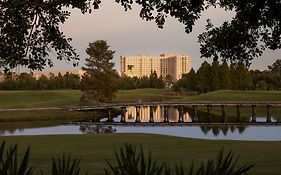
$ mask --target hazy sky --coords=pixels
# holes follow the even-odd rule
[[[134,6],[132,11],[125,12],[122,6],[116,3],[112,0],[102,1],[101,8],[92,12],[92,14],[87,14],[83,15],[79,10],[72,10],[72,14],[65,24],[61,24],[61,28],[65,35],[73,39],[72,44],[77,50],[81,60],[79,66],[75,68],[71,64],[64,61],[54,61],[55,65],[51,70],[62,70],[79,69],[84,65],[84,61],[87,56],[85,50],[88,46],[89,42],[93,42],[101,39],[106,40],[111,47],[111,49],[116,51],[114,57],[115,67],[119,72],[119,57],[122,55],[131,55],[144,54],[157,56],[162,53],[174,53],[190,55],[192,59],[191,67],[197,69],[205,59],[200,58],[199,46],[197,36],[204,31],[207,19],[209,18],[217,25],[221,24],[223,21],[231,19],[234,14],[230,12],[226,13],[221,9],[210,9],[202,14],[202,17],[196,23],[191,34],[186,34],[184,30],[184,25],[181,24],[176,20],[172,18],[168,18],[164,26],[164,29],[159,29],[154,21],[148,21],[142,20],[139,16],[139,6]],[[271,65],[276,59],[281,58],[281,51],[266,51],[263,56],[254,60],[251,69],[266,69],[268,65]]]

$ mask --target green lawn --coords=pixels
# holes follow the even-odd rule
[[[174,94],[171,89],[137,89],[135,90],[121,90],[116,93],[116,97],[112,102],[133,102],[156,101],[198,101],[281,101],[281,91],[240,91],[222,90],[196,96],[182,96]],[[82,105],[79,100],[81,95],[81,91],[77,90],[47,90],[43,91],[0,91],[0,108],[4,109],[7,108],[28,108],[51,107],[71,107],[78,106]]]
[[[143,134],[111,134],[107,135],[73,135],[51,136],[20,136],[0,137],[0,141],[6,140],[9,143],[18,143],[22,152],[29,144],[31,147],[31,160],[37,172],[41,169],[45,172],[49,172],[50,162],[51,156],[55,156],[64,152],[71,153],[75,156],[82,156],[82,168],[89,171],[89,174],[103,174],[103,170],[106,165],[104,159],[113,160],[113,149],[118,147],[126,142],[131,142],[137,144],[142,144],[146,150],[150,149],[155,157],[162,161],[169,162],[173,165],[175,161],[183,160],[185,168],[189,167],[192,160],[198,163],[199,160],[206,160],[215,156],[222,146],[227,150],[233,150],[240,155],[240,159],[242,163],[254,163],[256,165],[251,174],[266,175],[280,174],[281,170],[281,142],[258,142],[236,141],[222,141],[190,139],[164,136]],[[136,89],[138,90],[118,91],[116,99],[112,102],[134,102],[172,100],[181,101],[216,101],[220,100],[227,101],[279,101],[281,98],[281,91],[218,91],[196,96],[181,96],[175,95],[168,89]],[[11,108],[68,107],[81,106],[79,99],[81,92],[77,90],[54,90],[52,91],[0,91],[0,108],[4,109]],[[32,127],[55,125],[68,121],[83,119],[92,117],[91,113],[86,114],[77,112],[72,112],[60,110],[44,110],[40,111],[14,111],[12,112],[0,111],[0,128],[4,128],[12,131],[16,128],[22,129]],[[250,108],[242,108],[240,112],[250,117]],[[227,108],[227,114],[235,116],[235,109],[231,108]],[[266,108],[257,108],[257,114],[264,114]],[[273,114],[281,114],[280,109],[273,109]],[[220,114],[220,108],[213,109],[214,114]]]
[[[0,108],[29,108],[50,107],[61,107],[78,106],[80,105],[79,98],[81,94],[82,93],[78,90],[47,90],[43,91],[0,91]]]
[[[250,91],[244,90],[246,91],[238,90],[221,90],[217,91],[211,92],[204,94],[203,94],[196,96],[186,96],[181,99],[183,101],[281,101],[281,91]]]
[[[133,90],[119,90],[116,95],[116,98],[112,101],[115,102],[138,102],[157,101],[163,101],[178,100],[182,98],[182,96],[174,94],[171,89],[137,89]]]
[[[53,107],[75,107],[83,105],[79,99],[81,95],[81,90],[46,90],[44,91],[0,91],[0,108],[30,108]],[[130,102],[151,101],[157,101],[178,99],[182,96],[169,95],[171,91],[170,89],[137,89],[135,90],[121,90],[116,93],[116,97],[112,102]]]
[[[17,122],[36,121],[65,121],[70,121],[88,119],[93,117],[93,112],[81,112],[77,111],[57,110],[40,110],[38,111],[0,111],[0,125],[2,121],[3,122]]]
[[[197,163],[201,160],[206,160],[210,158],[214,158],[217,153],[223,146],[225,150],[231,150],[240,155],[239,163],[251,163],[256,164],[250,174],[263,175],[279,175],[281,171],[281,152],[280,150],[281,142],[260,142],[238,141],[222,141],[191,139],[157,135],[141,134],[110,134],[106,135],[71,135],[49,136],[22,136],[0,137],[0,141],[6,140],[9,144],[18,142],[21,155],[28,145],[31,147],[31,161],[37,173],[41,169],[45,172],[49,172],[50,162],[51,156],[56,156],[63,153],[70,153],[74,156],[81,156],[82,159],[81,164],[83,170],[89,171],[89,174],[103,174],[104,168],[106,166],[105,159],[112,161],[113,159],[113,150],[127,142],[135,144],[142,144],[147,153],[147,150],[151,150],[154,157],[161,161],[169,162],[172,166],[177,161],[183,160],[185,168],[188,168],[193,160]]]
[[[116,93],[116,97],[112,102],[134,102],[157,101],[216,101],[220,100],[225,101],[259,101],[263,100],[268,101],[279,101],[281,98],[281,91],[238,91],[222,90],[196,96],[182,96],[174,94],[171,89],[138,89],[134,90],[121,90]],[[0,91],[0,109],[14,108],[19,109],[29,108],[60,107],[65,108],[83,106],[79,100],[81,93],[79,90],[49,90],[47,91]],[[86,118],[90,115],[75,112],[54,110],[43,110],[41,111],[16,111],[10,112],[0,111],[0,122],[39,121],[70,120],[77,120]],[[236,117],[236,108],[231,107],[227,107],[226,110],[230,119]],[[244,106],[241,110],[242,115],[249,117],[251,116],[251,108],[248,106]],[[281,109],[280,108],[273,108],[272,113],[273,117],[281,118]],[[263,107],[257,107],[257,116],[265,116],[267,110]],[[217,107],[213,107],[212,113],[216,115],[221,115],[221,109]],[[205,107],[199,110],[206,111]]]

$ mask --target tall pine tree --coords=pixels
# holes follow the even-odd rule
[[[86,50],[86,53],[90,56],[86,60],[85,68],[84,66],[83,69],[85,72],[82,78],[81,83],[81,90],[83,93],[81,97],[81,101],[88,103],[96,102],[97,104],[101,102],[109,102],[115,97],[114,93],[118,91],[117,78],[117,72],[113,69],[114,65],[112,61],[115,51],[111,50],[109,45],[107,45],[107,42],[103,40],[99,40],[89,44],[89,46]]]

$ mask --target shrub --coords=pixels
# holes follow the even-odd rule
[[[33,169],[29,164],[29,158],[30,148],[28,147],[24,155],[22,160],[19,162],[18,163],[17,145],[10,146],[7,151],[5,151],[5,147],[6,143],[4,142],[2,142],[0,146],[0,175],[32,175]]]

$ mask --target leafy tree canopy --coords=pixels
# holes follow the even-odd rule
[[[211,57],[216,59],[220,57],[225,60],[229,60],[233,63],[244,63],[249,65],[252,59],[261,55],[266,48],[274,50],[281,48],[281,1],[269,0],[235,0],[231,1],[221,0],[114,0],[127,10],[132,9],[132,4],[135,3],[141,6],[140,17],[146,20],[154,20],[157,24],[162,29],[167,16],[172,16],[185,26],[186,33],[190,33],[194,24],[200,17],[203,11],[212,6],[219,7],[237,12],[234,17],[230,22],[224,22],[220,27],[214,27],[209,21],[205,32],[199,36],[202,57]],[[98,9],[102,0],[0,0],[0,64],[7,69],[20,65],[26,66],[31,69],[42,69],[47,65],[52,65],[52,61],[49,56],[50,53],[54,53],[58,59],[65,59],[72,62],[76,66],[78,58],[74,48],[70,45],[71,39],[66,37],[60,30],[59,24],[64,22],[70,16],[70,12],[65,7],[79,8],[82,13],[90,13],[94,9]]]

